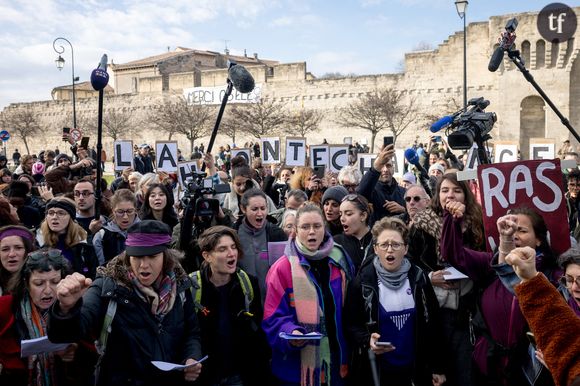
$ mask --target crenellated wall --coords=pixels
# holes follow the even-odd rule
[[[498,120],[492,133],[495,140],[515,140],[524,145],[528,139],[527,131],[544,127],[544,136],[561,141],[572,137],[546,103],[532,98],[538,94],[506,56],[496,73],[489,72],[487,67],[498,38],[508,20],[515,16],[519,21],[516,43],[526,61],[526,66],[540,85],[558,108],[580,131],[580,68],[576,60],[580,52],[578,44],[579,33],[567,42],[556,45],[544,41],[536,27],[537,12],[513,15],[493,16],[488,21],[469,23],[467,30],[467,68],[468,98],[483,96],[491,102],[487,110],[497,112]],[[305,62],[261,65],[246,65],[256,82],[262,84],[262,98],[284,102],[290,110],[316,109],[324,114],[320,132],[309,136],[309,143],[318,143],[325,139],[332,143],[341,143],[346,135],[357,141],[371,138],[364,130],[342,127],[337,121],[337,109],[344,108],[361,96],[376,89],[392,87],[405,92],[407,98],[415,99],[422,113],[439,116],[447,113],[452,100],[461,105],[463,101],[463,31],[455,33],[433,50],[406,53],[405,58],[405,72],[400,74],[381,74],[329,79],[311,79]],[[140,118],[146,117],[152,106],[159,103],[170,94],[179,94],[183,88],[221,86],[226,83],[227,72],[225,68],[182,72],[186,67],[194,64],[202,56],[190,55],[168,62],[157,72],[143,69],[133,81],[124,80],[116,86],[117,95],[105,98],[106,108],[132,108]],[[40,147],[59,143],[61,122],[71,110],[70,102],[45,101],[21,104],[12,104],[7,109],[31,107],[38,112],[47,133],[46,137],[34,139],[34,146]],[[408,129],[398,140],[401,147],[408,145],[418,136],[421,141],[427,140],[429,133],[426,122]],[[135,141],[152,143],[167,136],[153,131],[144,123]],[[77,100],[77,110],[96,115],[96,99]],[[179,145],[188,153],[188,140],[178,136]],[[228,138],[218,136],[218,143],[230,143]],[[22,146],[15,138],[8,145]],[[252,138],[240,138],[237,142],[242,143]],[[540,126],[535,121],[544,119]],[[580,15],[580,6],[574,9]]]

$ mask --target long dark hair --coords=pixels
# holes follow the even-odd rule
[[[150,219],[154,219],[153,212],[150,206],[149,202],[149,198],[152,192],[155,188],[159,188],[165,194],[166,198],[166,205],[163,210],[162,222],[168,225],[172,228],[178,223],[177,215],[173,207],[174,203],[174,199],[173,195],[164,184],[160,183],[154,183],[149,186],[144,198],[144,201],[141,208],[139,216],[141,220]]]
[[[477,202],[475,197],[466,181],[458,181],[456,173],[446,173],[438,182],[430,205],[434,212],[443,217],[444,208],[441,206],[439,194],[443,181],[449,181],[454,185],[460,187],[465,197],[464,204],[466,208],[466,211],[464,215],[464,220],[469,226],[465,233],[468,233],[472,236],[473,244],[469,246],[473,248],[479,247],[483,247],[484,236],[483,225],[483,216],[481,206]]]

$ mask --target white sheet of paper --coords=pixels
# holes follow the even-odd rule
[[[444,268],[444,271],[446,271],[450,273],[444,275],[445,280],[454,280],[465,279],[469,277],[459,271],[455,268],[451,266]]]
[[[24,358],[29,356],[38,354],[64,350],[71,344],[69,343],[60,343],[56,344],[49,341],[47,335],[42,337],[28,340],[21,340],[21,357]]]
[[[313,332],[301,335],[297,335],[289,334],[282,332],[278,335],[283,339],[290,340],[318,340],[322,338],[322,334],[321,334],[317,332]]]
[[[202,363],[204,361],[208,358],[207,354],[206,356],[202,358],[196,362],[189,365],[174,364],[174,363],[159,361],[151,361],[151,363],[159,369],[163,371],[181,370],[194,366],[198,363]]]

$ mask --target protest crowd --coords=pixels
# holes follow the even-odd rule
[[[540,177],[524,188],[518,176],[503,201],[497,189],[481,190],[480,180],[460,177],[468,156],[452,151],[443,138],[414,146],[419,163],[400,165],[395,179],[396,146],[386,144],[364,169],[358,162],[357,153],[369,153],[362,144],[351,144],[341,169],[313,167],[307,150],[303,166],[289,166],[288,160],[266,163],[264,143],[246,144],[247,153],[235,155],[232,146],[219,146],[213,155],[198,145],[188,161],[179,153],[172,171],[162,168],[150,145],[131,146],[130,166],[118,170],[113,181],[96,181],[96,155],[88,148],[74,145],[72,155],[45,149],[38,155],[15,153],[9,168],[6,157],[0,158],[0,385],[177,385],[230,386],[277,385],[463,386],[580,385],[580,248],[575,247],[580,237],[580,168],[550,170],[557,175],[554,183],[535,161],[520,161]],[[559,210],[542,205],[541,183],[563,197]],[[206,175],[181,178],[178,161],[194,165]],[[578,161],[578,154],[568,145],[557,156]],[[514,199],[516,190],[528,194],[525,203]],[[490,244],[490,228],[496,240]]]

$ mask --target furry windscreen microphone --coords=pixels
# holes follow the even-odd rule
[[[255,87],[255,83],[252,75],[248,72],[246,68],[240,65],[235,64],[230,67],[228,72],[229,78],[233,85],[236,90],[241,93],[248,93],[252,91]]]
[[[105,53],[102,57],[97,69],[93,70],[90,78],[93,89],[99,91],[104,89],[107,85],[109,80],[109,76],[107,72],[107,62],[108,58]]]

